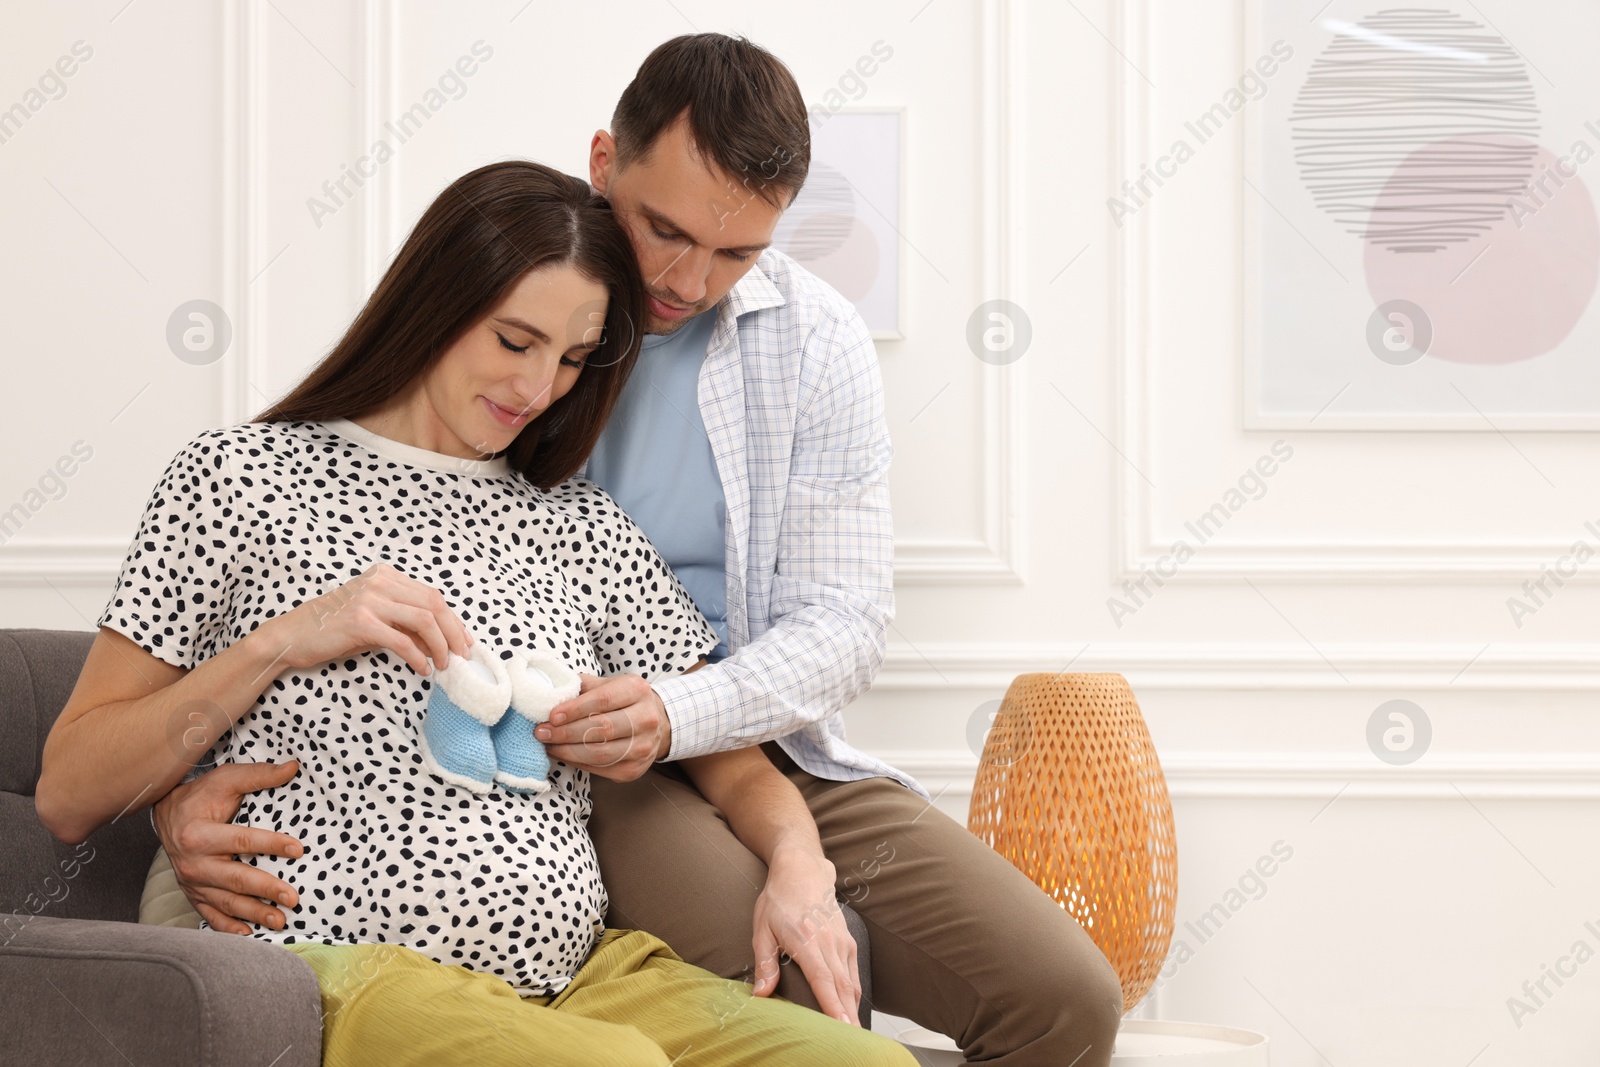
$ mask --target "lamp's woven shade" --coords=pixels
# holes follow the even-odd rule
[[[1142,714],[1127,681],[1119,674],[1022,674],[1009,687],[986,741],[969,812],[969,829],[1022,871],[1078,920],[1114,967],[1121,980],[1125,1011],[1133,1008],[1153,984],[1168,950],[1174,927],[1177,865],[1174,823],[1166,783]]]

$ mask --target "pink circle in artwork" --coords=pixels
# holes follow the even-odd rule
[[[1493,215],[1484,231],[1456,244],[1445,243],[1430,251],[1397,251],[1369,239],[1365,251],[1366,284],[1376,305],[1395,300],[1408,300],[1423,308],[1432,324],[1433,341],[1426,356],[1453,362],[1480,364],[1509,363],[1535,358],[1556,349],[1580,321],[1600,281],[1600,225],[1593,201],[1571,156],[1564,163],[1542,146],[1536,148],[1522,193],[1503,197],[1512,204],[1499,213],[1500,197],[1484,203]],[[1448,189],[1449,177],[1439,175],[1439,159],[1450,156],[1451,142],[1438,142],[1411,155],[1394,171],[1375,207],[1416,212],[1419,190]]]
[[[791,252],[812,272],[826,281],[848,300],[858,302],[870,292],[878,274],[880,252],[877,239],[870,228],[859,217],[829,213],[817,213],[804,217],[796,227],[789,245]],[[814,247],[826,250],[822,254],[808,257],[798,250]]]

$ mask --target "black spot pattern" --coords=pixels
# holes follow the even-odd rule
[[[242,639],[262,623],[346,582],[380,560],[439,589],[476,637],[497,649],[540,648],[556,652],[574,669],[595,674],[681,672],[714,647],[717,639],[646,537],[599,487],[578,479],[543,492],[499,462],[470,464],[376,439],[367,446],[323,423],[246,424],[204,433],[178,453],[151,496],[112,599],[100,620],[166,662],[188,669]],[[252,856],[249,861],[298,887],[301,900],[282,932],[256,926],[254,936],[274,942],[405,944],[438,961],[496,974],[524,993],[554,993],[565,987],[602,931],[607,900],[586,826],[591,809],[588,774],[553,761],[548,792],[534,798],[497,788],[482,796],[437,781],[422,765],[417,742],[430,684],[392,653],[379,651],[280,674],[212,752],[219,761],[301,760],[301,771],[288,785],[245,797],[235,822],[293,834],[306,848],[300,860]]]

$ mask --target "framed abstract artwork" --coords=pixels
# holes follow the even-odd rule
[[[1534,6],[1447,0],[1437,7],[1396,8],[1364,0],[1251,0],[1246,55],[1274,54],[1282,68],[1252,104],[1244,160],[1245,424],[1248,429],[1483,430],[1600,430],[1600,224],[1591,187],[1600,177],[1600,68],[1586,52],[1600,36],[1600,6],[1589,0],[1550,0]]]
[[[800,193],[780,219],[774,233],[774,244],[853,302],[876,340],[901,339],[902,273],[900,256],[902,216],[903,109],[868,110],[848,108],[811,111],[812,156],[808,177]]]

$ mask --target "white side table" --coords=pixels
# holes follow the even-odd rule
[[[1265,1035],[1243,1029],[1194,1023],[1141,1020],[1125,1020],[1120,1030],[1112,1059],[1112,1067],[1269,1067],[1268,1040]],[[885,1019],[886,1026],[880,1031],[876,1012],[873,1029],[894,1037],[909,1048],[929,1067],[961,1067],[965,1062],[957,1045],[949,1038],[897,1018]]]

